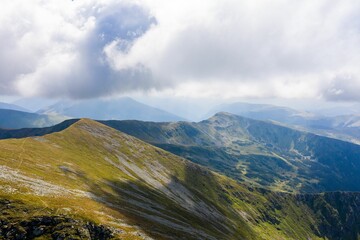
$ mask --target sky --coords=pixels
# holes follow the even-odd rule
[[[250,1],[240,0],[131,0],[3,0],[0,9],[0,96],[8,98],[27,97],[39,97],[51,99],[82,99],[134,95],[142,97],[166,98],[259,99],[293,99],[318,100],[329,102],[359,102],[360,96],[360,2],[356,0],[329,1],[325,0],[276,0],[268,1],[254,0]]]

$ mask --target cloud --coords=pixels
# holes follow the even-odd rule
[[[310,0],[300,1],[291,0],[259,1],[213,0],[206,1],[154,0],[122,1],[108,0],[42,1],[38,0],[26,1],[8,1],[0,11],[0,94],[40,95],[79,98],[86,98],[138,91],[173,92],[174,95],[244,97],[324,98],[330,100],[360,100],[350,86],[360,86],[360,47],[359,42],[360,26],[356,20],[360,17],[360,3],[354,0],[347,0],[330,3],[324,0],[314,2]],[[349,81],[338,76],[352,75]]]
[[[323,92],[324,94],[324,98],[328,100],[335,101],[360,101],[360,81],[357,79],[358,75],[357,76],[351,75],[347,74],[349,75],[342,75],[336,76],[326,88]]]
[[[125,53],[132,43],[157,22],[143,6],[124,1],[56,1],[29,1],[23,5],[23,1],[15,1],[1,10],[3,14],[0,24],[0,52],[0,64],[1,86],[0,90],[2,94],[16,93],[27,96],[38,95],[57,97],[67,96],[74,98],[81,98],[94,97],[128,91],[128,90],[152,88],[156,85],[151,76],[151,72],[146,67],[139,64],[119,70],[114,69],[105,49],[110,45],[118,51]]]

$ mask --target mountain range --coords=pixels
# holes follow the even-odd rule
[[[210,116],[221,111],[230,113],[254,119],[261,120],[272,121],[283,124],[286,126],[308,131],[330,137],[352,142],[359,144],[360,142],[360,115],[358,114],[328,116],[317,113],[305,111],[301,111],[286,107],[277,106],[266,104],[254,104],[248,103],[237,102],[229,104],[222,104],[212,109],[206,116]]]
[[[139,102],[131,98],[125,97],[121,98],[108,100],[105,99],[101,100],[96,99],[73,101],[62,101],[43,109],[39,110],[38,113],[56,115],[61,115],[76,118],[88,118],[100,120],[109,120],[113,119],[118,120],[139,120],[160,122],[175,121],[185,120],[184,119],[175,115]]]
[[[275,192],[242,184],[229,178],[137,139],[100,123],[85,118],[73,122],[62,130],[42,136],[0,140],[0,223],[0,236],[7,239],[325,239],[357,239],[360,233],[359,229],[360,219],[359,194],[340,192],[316,194],[296,194]]]
[[[55,104],[49,106],[34,113],[29,110],[13,104],[0,103],[0,128],[7,129],[34,128],[48,127],[57,124],[66,119],[73,118],[89,118],[101,120],[108,119],[112,119],[121,120],[126,119],[143,120],[159,122],[176,121],[184,120],[183,118],[167,112],[136,101],[130,98],[119,98],[114,100],[93,100],[71,101],[61,101]]]
[[[143,140],[147,142],[202,165],[207,166],[218,172],[233,178],[241,182],[256,186],[265,186],[273,190],[310,192],[333,191],[337,190],[348,191],[360,191],[360,146],[351,143],[296,130],[269,122],[250,119],[227,113],[219,113],[208,119],[197,123],[184,122],[170,123],[158,123],[134,121],[102,121],[102,123]]]
[[[0,129],[8,129],[31,128],[38,128],[51,126],[61,122],[67,118],[59,115],[48,115],[32,113],[14,110],[6,109],[0,109]]]
[[[26,112],[28,112],[30,111],[25,108],[14,104],[8,103],[0,102],[0,109],[14,110]]]
[[[360,146],[347,142],[289,128],[269,122],[250,119],[227,113],[219,113],[208,119],[197,123],[191,122],[173,122],[166,123],[146,122],[130,120],[119,121],[115,120],[105,121],[100,121],[101,123],[128,134],[201,165],[209,167],[213,170],[253,187],[264,187],[275,191],[298,192],[349,191],[360,191]],[[0,138],[21,138],[31,136],[39,136],[63,130],[77,120],[69,120],[53,127],[32,129],[0,130]]]

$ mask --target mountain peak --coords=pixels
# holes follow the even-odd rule
[[[238,115],[223,111],[219,112],[218,112],[208,119],[207,121],[218,121],[220,120],[225,121],[229,121],[241,118],[243,118],[243,117]]]
[[[101,129],[101,131],[115,131],[115,130],[103,124],[91,119],[87,118],[81,118],[66,129],[65,128],[65,132],[68,128],[70,132],[72,129],[76,129],[85,130],[92,133],[97,130]],[[121,132],[117,131],[115,132],[121,134]]]

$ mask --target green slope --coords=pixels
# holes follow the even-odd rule
[[[270,189],[284,191],[316,192],[329,191],[360,191],[360,146],[351,143],[299,131],[267,122],[259,121],[224,113],[220,113],[207,120],[197,123],[180,122],[176,123],[157,123],[133,121],[102,121],[107,125],[155,145],[173,153],[188,159],[231,177],[241,182],[246,182],[251,185],[266,187]]]
[[[62,131],[40,137],[0,140],[0,196],[1,224],[0,236],[9,239],[16,239],[16,233],[34,237],[34,226],[43,228],[43,233],[36,232],[38,239],[57,238],[58,234],[67,234],[76,239],[82,232],[85,239],[106,239],[110,237],[109,230],[114,238],[123,239],[142,239],[149,237],[156,239],[339,239],[357,239],[359,232],[359,193],[331,193],[311,195],[296,195],[246,187],[231,179],[218,174],[96,122],[88,120],[81,120]],[[45,225],[44,219],[49,219],[50,224]]]

